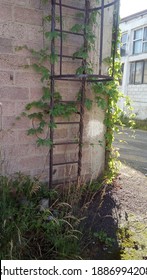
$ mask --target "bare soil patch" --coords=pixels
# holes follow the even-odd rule
[[[91,259],[146,259],[147,257],[147,178],[142,173],[131,168],[123,164],[120,173],[113,183],[112,185],[106,185],[99,191],[97,193],[93,199],[87,210],[87,217],[85,227],[85,243],[83,247],[84,249],[84,258]],[[88,242],[88,236],[87,236],[90,227],[93,234],[89,240],[89,245]]]

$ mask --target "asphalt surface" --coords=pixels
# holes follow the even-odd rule
[[[119,150],[120,156],[120,161],[124,163],[129,166],[130,166],[146,175],[147,177],[147,131],[137,130],[134,131],[134,132],[127,128],[122,129],[124,130],[121,129],[119,134],[115,135],[114,147]]]

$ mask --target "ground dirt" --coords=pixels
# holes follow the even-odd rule
[[[147,178],[140,172],[132,168],[125,165],[122,165],[120,173],[114,181],[112,185],[106,185],[100,190],[95,195],[92,202],[89,206],[88,211],[87,221],[85,225],[85,237],[84,255],[88,259],[133,259],[131,260],[140,259],[147,259]],[[86,230],[90,228],[92,235],[89,239],[89,244],[87,239]]]

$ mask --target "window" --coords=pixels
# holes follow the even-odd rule
[[[143,61],[140,61],[134,62],[130,64],[130,84],[140,84],[147,83],[147,60]]]
[[[130,66],[130,84],[135,84],[135,63],[131,63]]]
[[[124,63],[122,63],[120,72],[119,85],[122,85],[123,76],[124,70]]]
[[[143,82],[144,84],[147,83],[147,61],[144,66],[144,75]]]
[[[141,84],[142,82],[143,67],[143,62],[136,62],[136,63],[135,67],[136,65],[135,70],[135,84]]]
[[[138,29],[134,31],[133,46],[133,54],[135,54],[146,53],[147,51],[147,27],[143,27],[145,28]]]
[[[127,33],[123,33],[125,34],[122,34],[121,41],[121,50],[120,53],[121,51],[121,56],[125,56],[126,54],[127,38]]]

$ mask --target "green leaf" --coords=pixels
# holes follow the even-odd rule
[[[42,112],[38,112],[36,113],[36,112],[28,115],[29,120],[30,119],[35,119],[42,120],[43,114]]]
[[[35,64],[32,65],[32,66],[35,70],[36,72],[41,74],[42,76],[41,80],[43,83],[44,80],[48,80],[50,76],[50,72],[49,69],[41,65]]]
[[[42,100],[50,100],[50,88],[44,87],[43,86],[43,91]]]
[[[40,128],[44,128],[46,125],[47,124],[46,121],[42,120],[41,119],[40,125],[39,123]]]
[[[87,98],[86,97],[85,103],[85,107],[88,109],[86,110],[91,110],[92,106],[92,100]]]
[[[44,21],[51,22],[52,18],[52,15],[47,15],[49,16],[44,16],[43,19]]]
[[[51,140],[50,139],[46,139],[38,138],[37,141],[37,145],[40,146],[46,146],[51,147],[53,144]]]
[[[50,63],[52,64],[56,64],[54,63],[58,62],[58,55],[56,54],[50,54],[49,59],[50,59]]]
[[[72,102],[68,104],[55,103],[53,110],[52,109],[51,114],[55,117],[61,116],[67,118],[73,113],[76,113],[77,112],[77,108],[75,107],[75,103],[74,105]]]
[[[92,25],[96,24],[97,20],[97,16],[99,13],[99,11],[94,11],[91,13],[90,20],[90,25]]]
[[[51,22],[52,18],[52,15],[47,15],[49,16],[44,16],[43,19],[44,21]],[[60,17],[58,16],[56,16],[55,19],[58,23],[60,21]],[[49,0],[45,0],[47,1]]]
[[[22,112],[21,114],[22,118],[23,116],[26,117],[27,115],[27,113],[26,112]]]
[[[77,68],[76,73],[78,75],[80,75],[84,73],[85,69],[85,67],[83,66],[79,66],[81,67]]]
[[[79,32],[84,30],[84,25],[80,24],[76,24],[71,28],[71,32],[79,33]]]
[[[44,4],[48,3],[48,0],[41,0]]]
[[[23,46],[19,46],[15,47],[15,51],[20,51],[24,49],[27,49],[28,51],[28,47],[25,45]]]
[[[18,116],[17,115],[16,120],[20,120],[21,118],[22,117]],[[23,116],[22,113],[21,115]]]
[[[41,66],[40,66],[37,64],[33,64],[32,66],[36,72],[41,73]]]
[[[88,54],[87,51],[85,51],[84,47],[81,47],[78,51],[73,54],[73,58],[77,57],[81,58],[86,59],[88,58]]]
[[[44,82],[44,80],[48,80],[50,78],[50,74],[49,70],[45,67],[42,67],[41,71],[43,72],[41,72],[42,74],[41,82]]]
[[[57,128],[57,125],[54,123],[49,123],[48,126],[50,128]]]
[[[36,129],[32,128],[31,128],[27,131],[27,135],[35,135],[36,133]]]
[[[32,103],[28,103],[25,108],[26,110],[30,110],[33,106],[32,107]]]
[[[46,103],[45,103],[41,100],[37,100],[39,101],[33,101],[32,103],[28,103],[25,108],[27,110],[29,110],[33,108],[42,108],[40,109],[44,108],[45,105],[46,107]]]
[[[62,97],[59,92],[54,92],[54,96],[52,97],[54,97],[54,101],[57,102],[62,100]]]
[[[98,143],[102,148],[104,143],[102,140],[98,140]]]
[[[83,19],[85,15],[84,13],[80,12],[81,13],[76,13],[76,16]]]
[[[60,37],[60,33],[56,31],[51,31],[53,32],[45,32],[45,37],[50,40],[56,39],[56,38]]]
[[[96,100],[98,106],[103,110],[105,110],[107,108],[107,104],[105,100],[102,98],[101,97],[97,97]]]

